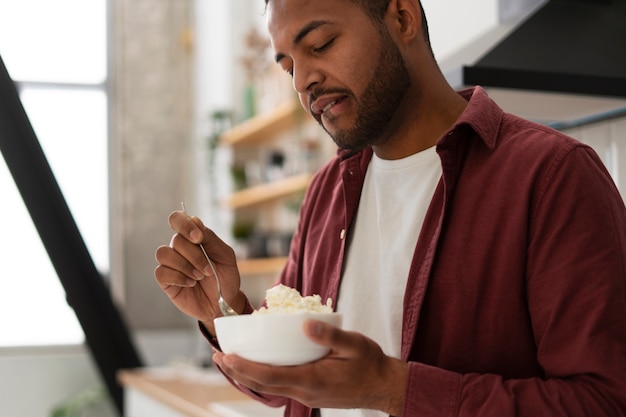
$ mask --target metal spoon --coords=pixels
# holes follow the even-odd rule
[[[222,295],[220,281],[214,265],[212,261],[208,255],[202,244],[198,244],[203,254],[208,262],[216,281],[218,294],[218,304],[221,312],[224,316],[228,316],[239,315],[225,300]],[[182,209],[185,214],[187,214],[185,207],[183,202],[181,202]]]

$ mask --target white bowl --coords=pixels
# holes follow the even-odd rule
[[[323,321],[337,326],[341,325],[342,316],[338,313],[319,313],[300,312],[294,313],[253,314],[221,317],[214,319],[215,328],[218,341],[223,352],[229,354],[236,354],[248,360],[267,364],[284,366],[304,364],[321,358],[327,354],[329,349],[313,342],[304,333],[303,326],[304,320],[311,319]]]

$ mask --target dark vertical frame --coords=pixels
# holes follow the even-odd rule
[[[74,310],[84,332],[88,347],[120,415],[123,415],[123,391],[116,378],[117,371],[121,369],[139,367],[142,362],[130,336],[128,329],[89,253],[22,105],[17,89],[0,56],[0,149],[50,259],[65,290],[68,303]],[[38,329],[27,329],[34,332]]]

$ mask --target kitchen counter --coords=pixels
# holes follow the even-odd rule
[[[123,370],[118,373],[118,379],[124,388],[125,398],[124,417],[278,417],[282,416],[282,410],[268,407],[251,399],[233,387],[220,372],[214,369],[206,370],[187,367],[183,368],[155,368]]]

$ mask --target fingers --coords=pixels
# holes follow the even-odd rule
[[[226,355],[221,352],[215,352],[212,359],[216,365],[220,367],[225,374],[242,385],[254,391],[287,396],[294,396],[290,389],[299,390],[299,388],[309,376],[305,370],[309,365],[305,364],[298,367],[279,367],[248,361],[236,355]],[[293,373],[297,369],[301,370],[297,374]]]
[[[235,265],[235,261],[234,250],[221,239],[211,230],[205,226],[203,222],[197,217],[193,216],[188,216],[184,211],[175,211],[170,214],[168,221],[171,228],[177,232],[174,236],[170,246],[178,249],[178,243],[173,242],[175,238],[178,242],[181,237],[195,245],[201,244],[214,261],[230,265]],[[211,269],[204,269],[209,267],[205,259],[193,250],[189,253],[194,253],[196,257],[200,260],[201,270],[205,271],[206,275],[211,275]],[[198,266],[198,262],[193,264]]]
[[[191,242],[195,244],[203,243],[205,226],[199,218],[195,217],[191,217],[182,211],[173,211],[168,218],[168,222],[171,228]]]
[[[155,268],[155,273],[154,275],[159,286],[168,296],[172,301],[181,294],[183,290],[194,287],[198,285],[198,281],[188,278],[186,278],[180,274],[176,273],[167,273],[165,268],[161,266]],[[181,276],[183,280],[180,280]]]
[[[195,285],[197,281],[203,279],[205,275],[196,267],[185,258],[178,252],[171,247],[167,246],[160,246],[156,252],[156,258],[158,265],[155,269],[154,273],[155,277],[162,289],[172,285],[177,286],[191,287]]]
[[[212,274],[207,262],[202,252],[197,245],[191,242],[180,234],[177,233],[173,236],[169,246],[173,251],[168,251],[165,249],[161,249],[163,252],[161,257],[157,249],[157,260],[158,262],[184,273],[191,278],[201,279],[205,276]]]
[[[170,266],[183,272],[188,271],[189,268],[193,268],[193,275],[189,274],[189,277],[201,279],[200,275],[205,276],[212,276],[213,274],[204,254],[198,245],[194,244],[181,235],[177,234],[173,236],[170,246],[179,256],[172,255],[168,260]]]

